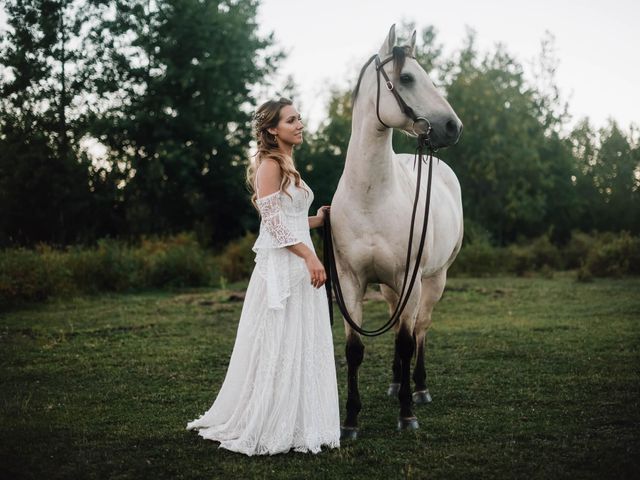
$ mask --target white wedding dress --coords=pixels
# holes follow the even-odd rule
[[[314,197],[311,189],[303,182],[305,189],[295,187],[292,181],[287,190],[291,197],[280,191],[256,200],[261,214],[260,233],[253,247],[256,264],[249,282],[239,322],[237,334],[226,377],[214,403],[208,411],[187,425],[187,430],[196,430],[204,438],[220,442],[219,447],[249,455],[282,453],[291,450],[318,453],[322,446],[339,447],[340,428],[338,396],[332,336],[325,288],[316,289],[312,285],[304,260],[284,247],[302,242],[313,250],[308,223],[308,211]]]

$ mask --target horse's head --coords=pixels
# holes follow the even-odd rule
[[[437,148],[453,145],[458,141],[462,131],[462,123],[444,97],[439,93],[428,75],[415,59],[416,32],[414,31],[409,45],[396,46],[395,24],[393,25],[381,47],[378,55],[373,57],[363,69],[354,94],[354,100],[366,90],[366,102],[371,105],[382,126],[401,129],[411,135],[422,134],[429,134],[432,146]]]

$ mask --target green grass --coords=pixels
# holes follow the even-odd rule
[[[3,314],[0,324],[0,478],[351,478],[630,478],[639,476],[640,375],[640,277],[579,283],[564,275],[552,279],[530,278],[451,279],[434,315],[434,324],[428,338],[427,373],[433,404],[415,408],[421,427],[417,432],[396,433],[397,401],[387,397],[393,341],[392,334],[365,340],[366,350],[360,377],[363,406],[359,441],[316,455],[292,453],[270,457],[247,457],[226,451],[188,431],[184,426],[210,406],[223,379],[233,345],[241,303],[227,301],[228,291],[206,290],[86,297],[23,308]],[[337,322],[334,333],[342,412],[345,398],[345,371],[343,327]],[[364,305],[369,328],[380,324],[386,316],[386,305],[371,300]]]

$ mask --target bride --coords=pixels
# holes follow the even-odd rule
[[[308,217],[308,210],[313,200],[313,193],[295,168],[292,156],[294,146],[302,143],[303,125],[299,114],[290,100],[282,98],[276,101],[268,101],[259,107],[254,117],[258,151],[247,171],[247,181],[254,193],[251,199],[261,215],[260,233],[253,247],[256,264],[249,282],[239,322],[236,339],[225,380],[212,406],[201,416],[187,425],[187,430],[196,430],[204,438],[220,442],[219,447],[249,455],[279,453],[291,450],[318,453],[323,445],[333,448],[339,447],[340,430],[338,396],[331,330],[325,290],[326,273],[314,250],[309,230],[322,225],[326,206],[319,209],[316,216]]]

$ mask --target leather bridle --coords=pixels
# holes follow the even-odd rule
[[[385,128],[392,128],[382,121],[379,114],[380,92],[380,74],[384,77],[387,90],[393,94],[402,112],[414,121],[412,128],[417,136],[417,146],[414,159],[414,168],[418,159],[418,171],[415,196],[412,213],[408,246],[402,290],[400,294],[394,311],[384,325],[374,330],[363,330],[351,317],[346,307],[340,285],[333,249],[330,219],[330,212],[325,211],[324,222],[324,263],[327,274],[326,286],[331,326],[333,324],[332,290],[335,294],[337,304],[344,318],[355,331],[364,336],[378,336],[388,331],[396,325],[408,301],[415,282],[420,265],[426,237],[430,205],[432,179],[433,149],[430,138],[430,134],[432,130],[430,122],[424,117],[416,115],[414,111],[404,100],[385,71],[383,66],[394,58],[393,55],[381,62],[379,55],[375,54],[369,59],[364,68],[375,60],[377,83],[376,114],[379,121]],[[414,227],[421,184],[423,156],[425,147],[428,151],[428,178],[423,225],[416,259],[409,283],[407,286],[408,275],[410,268]],[[415,132],[415,126],[418,121],[425,121],[428,127],[426,133],[422,134]]]
[[[428,137],[431,132],[431,125],[428,119],[422,116],[418,116],[413,109],[405,101],[395,87],[394,83],[390,79],[383,66],[394,59],[393,55],[390,56],[383,61],[381,61],[379,55],[376,54],[368,61],[375,60],[377,87],[376,110],[376,114],[379,121],[385,128],[393,128],[389,126],[381,119],[379,111],[381,86],[380,75],[383,76],[387,90],[393,94],[402,112],[413,121],[412,130],[418,135],[415,129],[415,124],[420,121],[423,121],[427,123],[427,131],[424,135]],[[408,56],[410,58],[414,58],[416,57]]]

